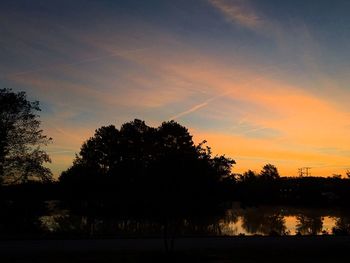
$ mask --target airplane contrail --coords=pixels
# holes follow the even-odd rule
[[[180,113],[169,118],[170,120],[174,120],[186,115],[192,112],[197,111],[197,110],[206,106],[207,106],[208,102],[203,102],[203,103],[196,105],[189,109]]]
[[[171,120],[175,120],[194,112],[195,112],[209,105],[210,103],[211,102],[227,95],[228,95],[233,92],[231,89],[230,91],[226,91],[218,95],[212,97],[208,99],[201,103],[195,105],[191,107],[191,108],[181,112],[169,118]],[[282,63],[282,64],[278,66],[274,65],[275,66],[266,67],[264,70],[265,72],[272,69],[278,70],[280,71],[281,66],[286,64],[288,63]],[[242,84],[242,86],[245,86],[250,84],[261,79],[263,79],[264,78],[260,76],[250,80]],[[272,75],[275,75],[282,72],[276,72],[276,73]]]

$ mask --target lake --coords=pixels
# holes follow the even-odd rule
[[[350,212],[339,209],[307,208],[276,206],[242,207],[237,203],[233,203],[220,215],[214,216],[178,219],[169,221],[169,232],[177,236],[226,236],[249,235],[321,235],[337,233],[349,233],[350,225]],[[43,216],[39,218],[41,229],[52,234],[56,233],[75,234],[79,235],[84,234],[96,236],[131,237],[149,237],[162,236],[164,224],[158,220],[151,220],[135,218],[95,217],[80,215],[74,215],[69,211],[52,208],[50,214]]]

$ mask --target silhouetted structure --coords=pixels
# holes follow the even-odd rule
[[[311,176],[311,172],[310,171],[312,167],[300,167],[302,168],[298,168],[298,174],[300,177],[307,176]]]

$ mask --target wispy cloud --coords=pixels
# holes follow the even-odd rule
[[[77,66],[81,64],[88,63],[92,63],[101,60],[108,59],[112,57],[121,57],[131,53],[143,51],[150,49],[151,48],[138,48],[140,49],[135,49],[120,51],[114,51],[106,55],[102,56],[84,58],[74,62],[68,63],[58,63],[46,65],[45,67],[39,67],[33,70],[21,71],[1,76],[0,74],[0,79],[6,79],[29,74],[53,70],[57,70],[63,68],[74,66]]]
[[[195,27],[187,29],[197,31],[192,35],[174,33],[173,28],[183,28],[182,23],[167,29],[165,24],[157,28],[153,23],[148,25],[141,15],[138,22],[132,16],[123,22],[120,16],[103,16],[102,23],[89,23],[85,31],[70,25],[53,27],[53,23],[42,23],[45,19],[17,17],[8,23],[8,35],[4,34],[6,46],[2,48],[2,58],[0,82],[27,91],[29,95],[49,106],[50,112],[43,111],[43,128],[48,135],[54,138],[54,143],[48,147],[56,174],[70,165],[82,142],[91,136],[95,128],[111,123],[118,125],[135,117],[143,119],[155,126],[165,119],[176,119],[191,129],[196,138],[207,139],[215,153],[225,153],[239,160],[240,169],[256,168],[268,161],[278,164],[287,163],[281,168],[285,175],[294,175],[295,167],[306,165],[316,167],[317,163],[332,164],[340,167],[349,164],[348,153],[350,146],[347,140],[349,132],[350,109],[346,103],[339,105],[340,97],[346,100],[349,91],[337,87],[336,79],[324,74],[322,50],[317,48],[319,44],[312,31],[285,20],[279,20],[253,5],[255,1],[243,0],[208,0],[204,6],[219,15],[230,24],[255,32],[254,40],[263,35],[263,44],[251,41],[245,47],[243,40],[236,41],[235,31],[228,27],[212,28],[218,25],[207,12],[198,12],[208,20],[199,23],[205,30]],[[226,33],[213,40],[206,36],[215,30]],[[296,72],[304,71],[310,81],[306,83]],[[325,170],[323,174],[332,174],[332,170]],[[319,145],[327,150],[319,151]],[[299,71],[294,71],[297,62]],[[309,88],[312,82],[316,89]]]
[[[244,1],[230,0],[232,1],[226,0],[208,0],[212,5],[222,13],[229,22],[237,23],[245,27],[252,29],[259,27],[262,23],[262,19],[251,9],[247,8]]]

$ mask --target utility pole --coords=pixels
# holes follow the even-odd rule
[[[299,177],[303,177],[303,169],[302,168],[298,168],[298,173]]]
[[[311,167],[304,167],[304,168],[306,171],[306,176],[311,176],[311,171],[310,173]]]
[[[312,167],[300,167],[302,168],[298,168],[298,173],[300,177],[307,176],[311,176],[311,172],[310,171]]]

